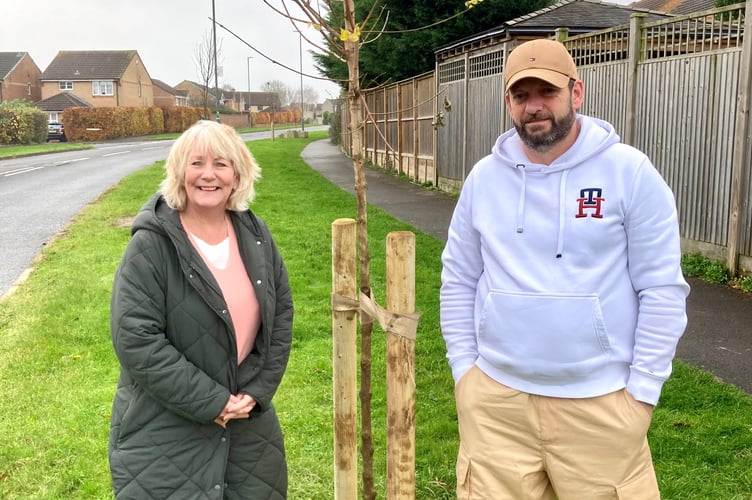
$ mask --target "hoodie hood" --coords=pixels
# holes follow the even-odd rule
[[[563,154],[549,165],[536,164],[530,161],[525,154],[523,143],[516,130],[512,128],[499,137],[492,149],[492,154],[504,165],[515,168],[523,164],[528,172],[553,173],[572,168],[587,161],[613,144],[621,142],[612,125],[602,120],[582,115],[577,115],[576,120],[580,127],[580,132],[574,144]]]
[[[492,149],[492,155],[502,166],[514,169],[518,172],[522,179],[517,208],[517,222],[516,233],[524,232],[525,209],[527,178],[528,174],[541,175],[560,175],[559,182],[559,232],[556,257],[561,258],[563,250],[563,238],[565,222],[565,203],[566,180],[570,169],[586,163],[612,145],[620,142],[620,138],[616,133],[612,125],[604,121],[583,115],[577,115],[576,122],[580,128],[575,144],[549,165],[545,165],[531,162],[525,152],[523,143],[516,130],[512,128],[499,137]]]

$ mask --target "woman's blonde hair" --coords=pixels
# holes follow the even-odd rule
[[[184,185],[185,171],[189,155],[195,147],[205,153],[231,161],[234,169],[237,185],[228,199],[225,209],[239,211],[247,209],[249,204],[255,197],[254,183],[261,177],[260,167],[242,139],[232,127],[214,121],[200,120],[184,132],[173,144],[165,164],[166,176],[160,184],[160,190],[168,205],[174,209],[181,211],[185,209],[187,201],[187,195]]]

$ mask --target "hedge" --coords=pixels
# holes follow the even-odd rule
[[[47,124],[48,122],[47,113],[37,108],[31,102],[20,100],[16,100],[0,104],[0,144],[8,145],[13,144],[29,144],[46,142],[47,137]]]

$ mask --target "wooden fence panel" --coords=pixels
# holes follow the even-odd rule
[[[674,191],[679,212],[681,232],[685,238],[722,246],[726,244],[731,169],[738,74],[738,51],[723,53],[713,53],[683,58],[667,58],[640,65],[638,80],[640,87],[654,90],[642,93],[636,116],[637,125],[635,146],[648,155]]]
[[[466,132],[466,61],[464,57],[462,59],[438,65],[436,76],[436,80],[438,100],[443,103],[446,99],[453,104],[449,110],[437,104],[435,108],[435,113],[432,119],[432,126],[436,132],[435,156],[437,187],[451,192],[459,190],[466,175],[464,159],[464,155]]]
[[[491,153],[491,149],[499,135],[503,132],[503,122],[506,111],[503,88],[504,87],[502,73],[491,76],[473,79],[468,82],[468,111],[465,162],[467,174],[478,160]]]
[[[609,63],[602,63],[595,66],[584,66],[578,68],[578,75],[584,84],[585,98],[579,113],[588,115],[605,120],[611,123],[623,139],[627,124],[627,88],[626,84],[628,67],[627,60]]]

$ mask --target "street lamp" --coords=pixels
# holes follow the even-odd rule
[[[250,111],[250,97],[251,87],[250,60],[254,57],[252,56],[247,56],[247,75],[248,97],[248,111]]]
[[[304,112],[303,89],[303,80],[302,57],[302,33],[298,30],[299,37],[299,41],[300,73],[300,86],[301,118],[301,127],[302,131],[305,131],[304,120]]]
[[[213,50],[214,70],[214,74],[216,97],[215,107],[216,111],[216,121],[220,122],[219,106],[220,96],[220,90],[218,86],[218,77],[217,54],[216,27],[215,4],[214,0],[212,0],[212,16]]]
[[[247,75],[248,81],[247,79],[248,86],[247,103],[247,107],[246,111],[248,112],[249,127],[252,127],[251,108],[251,98],[250,94],[251,92],[250,61],[254,56],[247,56]]]

